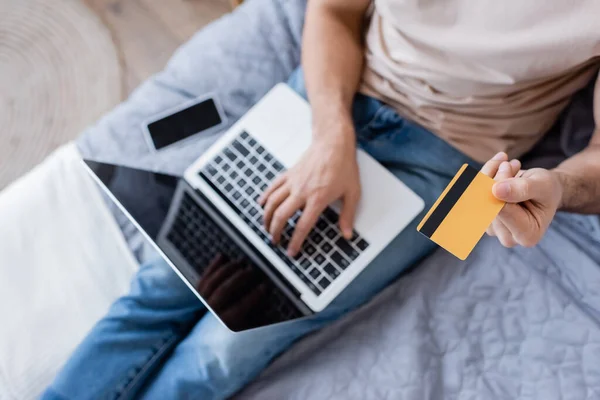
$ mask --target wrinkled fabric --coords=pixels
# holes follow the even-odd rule
[[[238,397],[245,399],[473,399],[477,398],[504,399],[594,399],[600,397],[600,297],[599,218],[560,213],[542,244],[534,249],[504,249],[493,239],[484,239],[467,261],[462,263],[442,251],[438,251],[413,272],[392,285],[370,304],[336,324],[302,341],[270,367],[258,381]],[[194,143],[157,153],[149,151],[141,133],[140,122],[155,113],[210,91],[216,91],[232,123],[276,83],[285,80],[299,62],[304,0],[252,0],[199,33],[178,51],[165,70],[141,86],[130,99],[85,133],[78,143],[83,154],[104,160],[180,174],[190,162],[209,146],[217,136],[196,139]],[[525,159],[527,165],[553,165],[584,147],[588,142],[593,125],[589,85],[563,114],[549,135]],[[143,258],[144,243],[128,223],[121,221],[130,243],[139,259]]]

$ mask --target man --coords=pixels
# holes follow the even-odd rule
[[[361,198],[355,149],[359,144],[431,205],[462,162],[483,165],[482,171],[498,181],[493,190],[497,197],[509,202],[488,230],[506,246],[533,246],[540,241],[558,209],[584,213],[600,213],[600,130],[596,132],[587,149],[552,170],[534,169],[523,171],[517,159],[543,136],[573,95],[597,74],[600,40],[596,18],[600,11],[599,1],[583,0],[576,8],[567,3],[525,1],[507,8],[504,3],[485,0],[479,2],[404,0],[325,0],[309,2],[305,25],[302,69],[290,78],[290,85],[310,100],[313,113],[313,144],[296,166],[280,177],[262,196],[266,225],[276,243],[288,218],[298,209],[304,209],[287,251],[297,253],[320,212],[333,200],[343,200],[340,228],[345,235],[351,235],[353,218]],[[229,333],[209,314],[198,320],[204,309],[173,272],[157,261],[143,266],[132,284],[131,293],[118,301],[77,350],[44,398],[172,398],[192,396],[203,399],[223,399],[239,390],[294,341],[365,302],[406,269],[431,252],[435,246],[415,232],[415,221],[322,313],[308,319],[239,334]],[[600,121],[600,89],[596,90],[596,121]]]

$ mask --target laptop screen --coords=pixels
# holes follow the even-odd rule
[[[161,251],[213,313],[232,331],[241,331],[305,316],[291,299],[293,295],[272,273],[265,260],[260,258],[239,235],[206,200],[201,194],[195,191],[183,180],[173,176],[121,166],[84,160],[88,167],[128,215]]]

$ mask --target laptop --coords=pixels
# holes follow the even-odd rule
[[[362,195],[355,220],[353,237],[348,241],[342,236],[338,226],[340,202],[330,205],[320,217],[297,256],[292,258],[287,255],[286,248],[301,213],[297,212],[288,222],[279,245],[274,245],[263,225],[263,212],[257,201],[260,195],[278,175],[295,164],[311,143],[311,115],[308,103],[285,84],[278,84],[186,170],[182,178],[89,160],[84,161],[92,175],[119,207],[146,236],[174,270],[206,306],[232,331],[241,331],[310,316],[325,309],[369,264],[424,208],[423,200],[364,151],[357,149]],[[243,263],[234,263],[226,260],[243,260]]]

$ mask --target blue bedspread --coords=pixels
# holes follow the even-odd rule
[[[414,271],[391,286],[371,303],[325,330],[302,341],[270,367],[262,377],[238,397],[246,399],[541,399],[600,399],[600,228],[598,218],[560,214],[541,244],[533,249],[504,249],[493,239],[485,238],[466,262],[461,262],[442,251],[437,252]],[[77,143],[84,155],[102,160],[178,174],[213,142],[217,135],[196,138],[194,142],[153,154],[145,144],[140,126],[143,120],[160,111],[209,92],[217,93],[232,123],[276,83],[284,80],[299,63],[305,0],[250,0],[236,11],[201,31],[177,52],[165,70],[145,83],[124,103],[83,134]],[[584,147],[591,131],[590,88],[581,93],[548,138],[528,159],[528,164],[551,165]],[[132,227],[116,213],[132,249],[140,259],[148,249]]]

